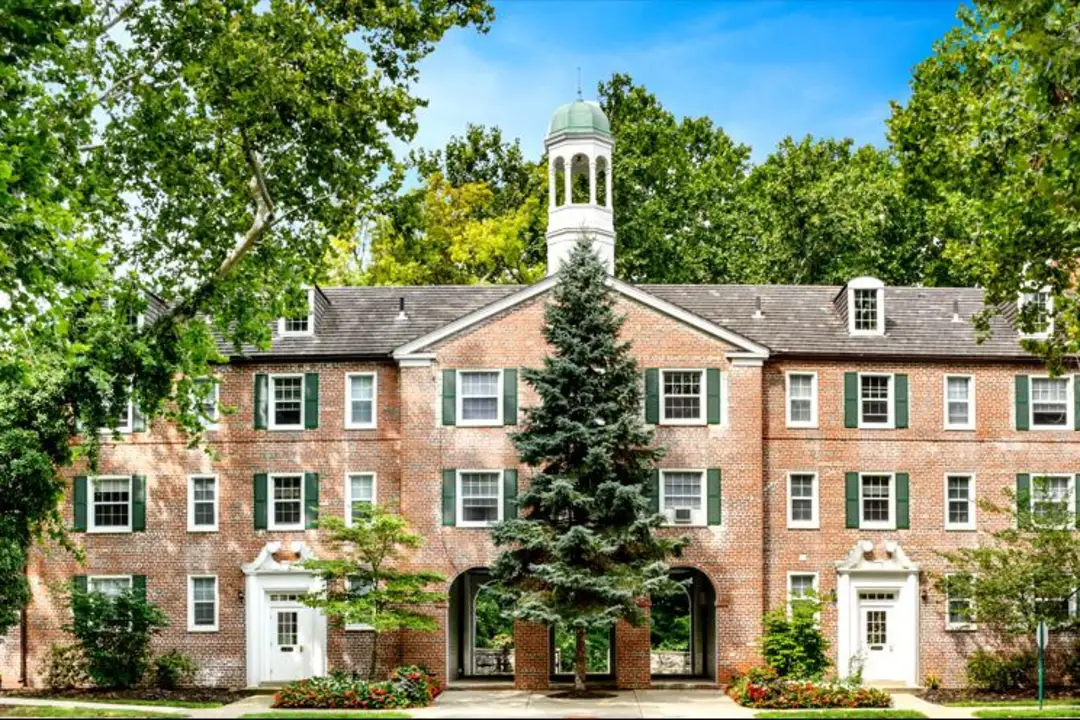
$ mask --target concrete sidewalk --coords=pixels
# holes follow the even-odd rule
[[[157,705],[145,705],[51,699],[0,697],[0,707],[7,705],[14,706],[37,706],[58,707],[72,709],[91,709],[125,711],[133,713],[149,713],[174,715],[178,718],[197,718],[209,720],[216,718],[232,718],[248,713],[257,713],[269,710],[272,700],[271,695],[253,695],[237,702],[214,708],[186,708]]]

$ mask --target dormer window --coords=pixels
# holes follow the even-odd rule
[[[284,317],[279,319],[279,335],[284,336],[305,336],[313,334],[314,322],[314,291],[310,289],[307,291],[308,309],[308,314],[303,316],[295,317]]]
[[[885,324],[884,319],[884,284],[875,278],[861,277],[850,282],[847,287],[847,304],[850,335],[884,335]]]
[[[1030,338],[1046,338],[1053,330],[1053,299],[1048,290],[1041,290],[1036,292],[1022,293],[1018,303],[1018,307],[1021,313],[1021,327],[1020,331],[1023,336]],[[1024,323],[1023,319],[1025,315],[1032,318],[1031,331],[1023,327]],[[1027,306],[1032,306],[1029,310]]]

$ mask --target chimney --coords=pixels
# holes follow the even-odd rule
[[[959,303],[958,299],[953,299],[953,313],[952,322],[957,323],[962,321],[959,311]]]
[[[755,297],[755,310],[752,316],[755,319],[760,319],[764,317],[762,309],[762,303],[760,295]]]
[[[405,307],[406,302],[404,295],[399,298],[399,306],[398,319],[406,320],[408,317]]]

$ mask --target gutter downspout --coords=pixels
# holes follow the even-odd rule
[[[28,613],[28,608],[29,602],[22,609],[20,615],[20,682],[23,687],[28,687],[28,663],[29,641],[28,634],[29,630]],[[29,562],[24,562],[24,576],[29,587]]]

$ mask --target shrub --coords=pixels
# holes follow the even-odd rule
[[[63,628],[75,637],[87,661],[87,670],[90,677],[100,688],[130,688],[138,683],[148,668],[149,647],[152,636],[167,624],[167,619],[157,606],[147,600],[138,592],[128,591],[112,596],[75,589],[71,595],[72,622]]]
[[[388,681],[366,681],[345,673],[335,673],[327,677],[317,677],[290,683],[275,694],[273,706],[279,708],[367,709],[372,710],[428,706],[441,691],[436,679],[423,668],[416,666],[404,666],[396,669]]]
[[[790,610],[781,607],[768,613],[764,619],[764,633],[762,641],[762,653],[767,664],[776,670],[780,677],[804,680],[820,680],[831,663],[828,654],[829,644],[820,628],[818,618],[821,603],[813,596],[791,602]]]
[[[1063,669],[1069,677],[1072,686],[1080,685],[1080,639],[1073,643],[1072,647],[1065,660]]]
[[[89,676],[87,670],[87,662],[81,648],[77,645],[52,645],[44,662],[45,666],[43,672],[45,686],[51,689],[59,690],[82,687],[89,684]]]
[[[974,652],[967,660],[966,669],[968,686],[973,689],[1004,693],[1028,688],[1033,685],[1036,660],[1034,653],[1028,650],[1015,652],[989,652],[981,649]]]
[[[928,690],[939,690],[942,686],[942,681],[939,675],[935,673],[927,673],[924,679],[924,687]]]
[[[180,651],[174,649],[160,655],[154,659],[155,683],[158,688],[172,690],[191,681],[197,668],[194,662],[186,655]]]
[[[882,689],[854,687],[844,683],[796,681],[777,678],[754,681],[749,673],[736,681],[728,690],[729,696],[739,704],[748,707],[768,709],[851,708],[887,708],[891,706],[891,697]],[[767,672],[756,677],[769,677]]]

